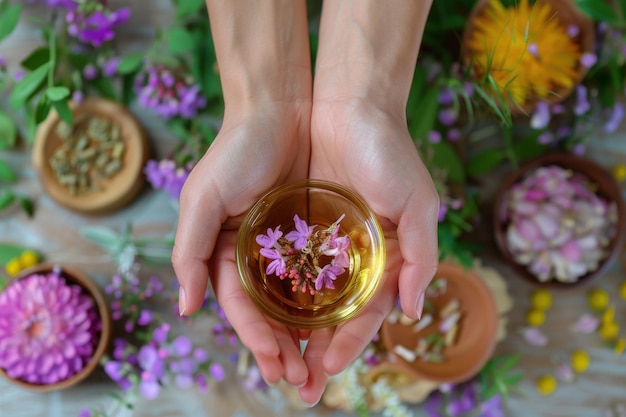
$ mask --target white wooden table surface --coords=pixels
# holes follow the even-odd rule
[[[522,385],[524,397],[510,400],[508,415],[516,417],[602,417],[605,409],[620,403],[626,404],[626,356],[616,359],[611,351],[601,346],[596,335],[574,335],[568,329],[586,308],[586,287],[555,293],[554,305],[543,328],[550,337],[549,347],[541,349],[528,346],[516,331],[523,323],[532,286],[514,275],[513,271],[499,260],[490,245],[485,255],[485,264],[496,267],[506,277],[516,304],[510,316],[509,337],[499,345],[498,352],[522,353],[522,366],[527,376]],[[35,218],[29,219],[17,211],[0,218],[0,239],[35,247],[45,253],[47,259],[80,268],[101,283],[114,272],[114,266],[94,244],[84,241],[79,232],[81,226],[100,224],[117,228],[132,220],[138,236],[162,235],[173,229],[177,215],[165,195],[146,188],[131,205],[113,215],[103,216],[85,216],[68,211],[58,206],[45,195],[29,163],[28,147],[23,145],[16,150],[2,153],[3,158],[20,171],[21,179],[16,189],[34,198],[36,207]],[[285,402],[276,391],[265,397],[245,393],[237,381],[233,380],[204,395],[191,391],[168,390],[155,401],[140,401],[136,409],[128,414],[138,417],[149,416],[192,416],[229,417],[286,415],[323,416],[341,416],[346,415],[320,406],[309,411],[281,407]],[[111,402],[106,394],[115,387],[101,372],[77,387],[60,393],[36,394],[22,390],[0,379],[0,417],[73,417],[82,408]],[[121,36],[124,50],[142,50],[152,37],[156,26],[167,24],[171,15],[168,0],[139,1],[130,0],[125,2],[133,11],[131,23],[124,25]],[[534,390],[534,377],[554,371],[554,361],[565,358],[574,348],[585,348],[591,353],[591,368],[574,383],[561,386],[552,397],[543,397]],[[40,42],[37,30],[29,19],[23,19],[17,31],[0,48],[0,53],[13,64]],[[601,135],[594,141],[592,155],[609,166],[617,162],[626,162],[626,135],[623,131],[609,137]],[[174,140],[150,113],[133,108],[147,129],[158,156],[166,155],[174,146]],[[625,265],[618,265],[596,284],[614,293],[620,282],[626,279]],[[622,327],[626,327],[626,301],[613,297],[616,307],[616,316]],[[173,281],[173,272],[169,266],[151,271],[165,282]],[[489,222],[485,219],[484,228],[475,234],[491,245]],[[27,15],[41,14],[41,8],[27,5]],[[204,337],[210,345],[208,330],[197,335],[200,341]],[[425,415],[417,405],[415,415]],[[491,196],[487,191],[483,196],[487,202]]]

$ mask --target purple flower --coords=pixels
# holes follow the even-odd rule
[[[256,242],[265,248],[269,249],[273,247],[277,242],[280,237],[282,237],[283,233],[280,229],[280,224],[274,231],[270,228],[267,229],[267,235],[260,234],[256,236]]]
[[[66,283],[64,278],[54,273],[48,274],[34,274],[14,282],[0,294],[0,368],[4,369],[10,377],[35,384],[53,384],[64,380],[81,371],[91,358],[98,340],[101,322],[92,299],[78,286]]]
[[[142,376],[140,386],[140,392],[142,396],[148,399],[153,399],[157,398],[160,390],[160,386],[159,382],[150,375],[143,373]]]
[[[315,288],[318,292],[323,288],[335,289],[333,281],[337,279],[337,277],[344,273],[345,269],[340,267],[331,265],[329,264],[320,270],[317,277],[315,281]]]
[[[457,111],[455,108],[451,107],[449,108],[443,109],[439,111],[438,116],[439,121],[445,126],[448,127],[452,125],[457,121],[458,115]]]
[[[536,43],[532,42],[531,44],[530,42],[527,48],[527,51],[531,54],[536,57],[539,57],[539,53],[538,46]]]
[[[450,89],[446,87],[440,91],[438,98],[438,103],[445,106],[451,105],[454,101],[454,94],[451,89]]]
[[[149,310],[143,309],[140,313],[140,314],[137,320],[137,324],[141,326],[145,326],[149,325],[152,321],[153,315],[151,311]]]
[[[483,402],[480,407],[480,413],[479,417],[504,417],[505,415],[504,411],[502,407],[502,400],[500,395],[496,395],[491,398]]]
[[[580,63],[583,67],[587,68],[591,68],[593,66],[597,63],[597,56],[595,53],[587,52],[582,55],[580,59]]]
[[[139,74],[135,81],[135,89],[138,95],[139,102],[142,106],[154,109],[158,115],[167,120],[178,116],[187,119],[193,118],[202,108],[206,106],[206,99],[201,93],[200,86],[189,82],[187,77],[179,76],[166,67],[162,66],[151,66],[146,70]]]
[[[614,106],[609,120],[605,123],[604,128],[605,133],[612,133],[616,131],[621,123],[624,117],[625,109],[624,111],[624,106],[621,102],[617,102]]]
[[[329,247],[324,253],[325,255],[334,257],[332,261],[330,265],[342,268],[348,268],[350,264],[348,254],[348,250],[351,246],[351,242],[348,235],[341,237],[336,237],[331,240]]]
[[[112,380],[116,382],[122,380],[125,376],[124,368],[124,364],[118,361],[110,360],[104,364],[104,369],[106,373]]]
[[[568,24],[566,31],[567,31],[567,35],[571,38],[573,38],[579,35],[580,31],[580,27],[574,24],[570,24],[569,26]]]
[[[316,226],[308,226],[306,221],[300,219],[297,213],[294,217],[294,221],[296,230],[290,232],[284,237],[289,241],[294,243],[294,249],[299,250],[307,246],[309,237]]]
[[[224,369],[221,364],[217,363],[212,363],[209,369],[209,372],[212,378],[217,381],[223,381],[225,378],[225,373]]]
[[[89,64],[84,67],[83,71],[83,75],[87,80],[91,80],[95,79],[98,75],[98,70],[93,64]]]
[[[98,47],[107,42],[112,40],[115,36],[114,28],[126,22],[130,17],[130,9],[126,8],[122,8],[115,11],[104,9],[97,9],[87,13],[83,12],[82,9],[72,10],[67,13],[66,18],[68,25],[68,33],[82,42]]]
[[[538,136],[537,140],[539,144],[546,145],[552,142],[552,141],[554,137],[552,133],[550,132],[544,132]]]
[[[428,141],[435,144],[441,142],[442,137],[440,132],[438,131],[436,131],[432,130],[434,131],[429,131],[427,135],[427,139],[430,140]]]
[[[543,129],[548,126],[551,117],[550,112],[550,107],[548,103],[541,101],[539,101],[536,106],[536,110],[531,118],[530,126],[534,129]]]
[[[21,70],[17,70],[14,74],[13,77],[15,82],[19,82],[20,81],[24,78],[25,74],[25,71]]]
[[[175,354],[182,357],[190,355],[192,351],[193,347],[191,341],[188,337],[184,336],[178,336],[172,343],[172,347]]]
[[[1,55],[0,56],[0,71],[2,71],[6,69],[7,63],[5,58]]]
[[[168,193],[174,200],[178,200],[184,184],[188,177],[193,165],[189,164],[184,167],[178,167],[174,161],[170,159],[164,159],[160,161],[149,160],[144,168],[144,173],[149,183],[156,189],[162,189]]]
[[[439,208],[438,219],[439,222],[441,222],[445,220],[448,209],[448,208],[445,204],[441,204]]]
[[[84,100],[84,95],[82,91],[78,90],[74,90],[72,94],[72,101],[77,104],[81,104]]]
[[[583,85],[578,85],[576,88],[576,104],[574,109],[574,113],[578,116],[585,114],[590,109],[590,105],[587,98],[587,88]]]
[[[78,415],[78,417],[92,417],[92,412],[88,409],[81,409]]]
[[[586,146],[582,143],[577,143],[572,149],[572,153],[573,153],[580,156],[584,155],[586,150]]]
[[[259,253],[266,258],[273,260],[266,266],[266,274],[270,275],[273,274],[280,276],[286,273],[286,263],[279,251],[272,249],[262,248]]]
[[[456,142],[460,140],[461,136],[461,133],[459,129],[451,128],[453,129],[449,129],[446,135],[447,139],[452,142]]]
[[[120,61],[120,57],[114,57],[105,62],[105,63],[102,70],[104,76],[108,77],[112,77],[116,75],[118,66]]]

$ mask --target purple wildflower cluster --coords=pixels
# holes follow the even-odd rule
[[[154,109],[159,116],[167,120],[177,116],[186,119],[192,119],[199,110],[206,106],[207,101],[200,91],[200,86],[192,82],[186,77],[180,76],[167,67],[159,65],[155,65],[149,67],[136,78],[135,83],[135,89],[138,95],[138,99],[140,104],[146,107]]]
[[[149,160],[144,168],[144,172],[149,183],[156,189],[162,189],[168,193],[174,200],[178,200],[183,186],[189,175],[193,166],[192,162],[183,167],[177,166],[176,162],[167,158],[160,161],[153,160]]]
[[[479,392],[479,383],[474,380],[465,383],[454,386],[444,386],[442,390],[433,392],[428,398],[424,404],[424,409],[427,413],[429,417],[463,417],[467,416],[478,417],[505,417],[501,395],[496,395],[486,400],[481,399]]]
[[[315,231],[317,225],[310,226],[296,214],[294,217],[295,229],[284,236],[278,225],[274,230],[268,227],[266,235],[260,234],[256,236],[256,242],[261,246],[260,253],[267,262],[266,275],[275,275],[282,280],[286,278],[291,279],[292,292],[298,291],[312,295],[325,288],[334,289],[334,281],[343,274],[350,264],[348,253],[351,244],[349,236],[339,236],[339,225],[344,215],[326,229]]]
[[[117,321],[124,321],[124,329],[144,342],[133,344],[122,338],[115,338],[112,356],[105,363],[104,368],[106,372],[123,390],[128,391],[137,387],[141,395],[149,399],[156,398],[162,387],[173,384],[181,388],[189,388],[195,385],[202,391],[207,391],[210,380],[221,381],[225,376],[225,371],[221,364],[212,360],[205,349],[194,347],[190,339],[183,335],[176,336],[170,330],[170,324],[160,320],[158,315],[151,310],[142,306],[150,299],[164,292],[164,286],[155,276],[143,282],[134,274],[113,275],[110,283],[105,288],[105,292],[114,298],[111,302],[112,318]]]
[[[442,128],[439,130],[434,130],[428,133],[428,140],[432,143],[438,143],[443,139],[444,135],[446,139],[452,142],[457,142],[461,139],[462,133],[458,126],[460,107],[459,102],[464,101],[471,100],[474,95],[474,85],[469,82],[462,82],[458,81],[453,84],[455,86],[444,85],[441,89],[438,96],[438,103],[440,107],[438,114],[438,120]]]
[[[125,391],[129,390],[138,384],[141,395],[148,399],[153,399],[157,397],[162,386],[173,384],[182,389],[190,388],[195,385],[202,393],[207,391],[210,380],[221,381],[225,378],[225,371],[220,363],[212,361],[208,351],[194,346],[189,338],[185,336],[173,336],[170,331],[170,325],[166,323],[157,327],[152,331],[150,340],[139,348],[121,339],[116,339],[111,359],[105,363],[104,368],[107,374]]]
[[[93,46],[98,47],[114,39],[115,35],[114,29],[124,23],[129,19],[131,14],[129,8],[123,8],[116,10],[112,10],[105,6],[103,1],[88,1],[80,4],[79,7],[69,8],[66,16],[66,20],[68,27],[68,33],[82,42]]]
[[[68,284],[58,271],[48,274],[34,274],[16,281],[0,294],[0,366],[10,377],[34,384],[54,384],[65,380],[81,371],[91,359],[99,339],[102,323],[93,301],[78,285]]]

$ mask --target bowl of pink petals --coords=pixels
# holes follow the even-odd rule
[[[570,286],[587,282],[603,274],[611,265],[619,253],[624,243],[624,205],[619,187],[612,175],[590,159],[565,153],[551,153],[534,160],[521,167],[506,178],[496,199],[494,220],[496,244],[503,255],[520,275],[536,283],[552,286]]]

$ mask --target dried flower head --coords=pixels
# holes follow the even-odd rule
[[[543,282],[553,279],[563,282],[574,282],[584,275],[597,269],[600,263],[607,255],[607,248],[616,232],[617,210],[615,202],[608,202],[595,193],[596,185],[583,175],[558,166],[547,166],[536,169],[520,182],[514,185],[505,200],[501,220],[508,224],[506,232],[506,243],[516,262],[527,267],[530,272]]]
[[[34,274],[14,282],[0,296],[0,367],[6,371],[9,377],[22,380],[34,384],[53,384],[65,380],[81,371],[90,360],[97,344],[101,327],[101,321],[93,301],[78,285],[69,284],[57,272],[48,274]]]
[[[266,270],[266,275],[275,275],[282,280],[286,278],[291,279],[292,291],[313,294],[326,288],[335,289],[334,281],[343,274],[350,265],[348,253],[351,244],[349,236],[339,236],[339,228],[343,215],[326,229],[318,229],[317,225],[310,226],[296,214],[294,218],[295,229],[283,236],[280,224],[274,229],[268,228],[266,234],[260,234],[256,236],[256,242],[261,246],[260,253],[267,261]]]

